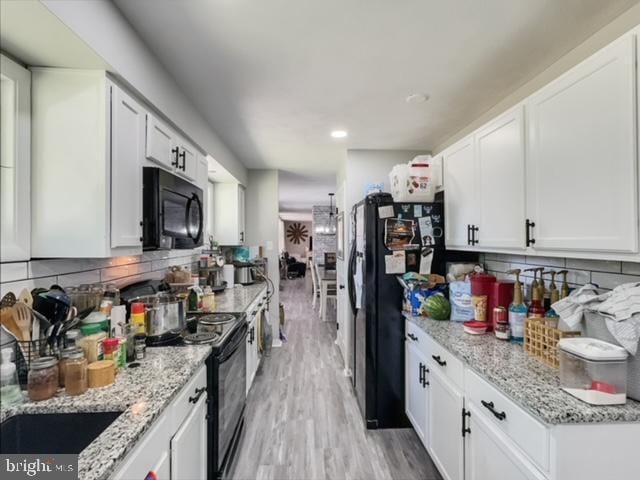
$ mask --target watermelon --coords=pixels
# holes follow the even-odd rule
[[[451,310],[450,304],[444,295],[440,294],[435,294],[425,299],[423,306],[426,313],[429,317],[435,320],[448,320],[450,316]]]

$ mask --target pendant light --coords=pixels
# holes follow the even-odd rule
[[[315,230],[316,234],[327,235],[332,235],[336,234],[337,228],[335,211],[333,205],[333,199],[334,193],[329,193],[330,205],[329,214],[327,218],[324,222],[320,222],[316,225]]]

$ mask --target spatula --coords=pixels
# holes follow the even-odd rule
[[[18,302],[26,304],[29,308],[32,308],[33,304],[33,298],[29,290],[25,288],[23,288],[18,297]]]
[[[15,322],[12,307],[3,307],[0,311],[0,323],[16,340],[20,341],[22,336],[21,331]]]

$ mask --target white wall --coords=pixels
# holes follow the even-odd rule
[[[171,120],[205,152],[211,155],[241,183],[246,185],[247,171],[244,166],[224,144],[195,107],[182,92],[177,84],[143,42],[115,5],[107,0],[78,1],[74,0],[41,0],[43,4],[113,68],[110,71]]]
[[[279,318],[279,254],[278,250],[279,240],[279,199],[278,170],[249,170],[245,200],[246,210],[246,244],[250,246],[262,246],[269,265],[269,277],[274,282],[275,291],[270,304],[269,319],[273,329],[273,345],[280,345],[278,334]]]

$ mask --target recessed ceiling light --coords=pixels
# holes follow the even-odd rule
[[[406,102],[412,104],[420,104],[426,102],[429,98],[429,96],[425,94],[414,93],[406,97]]]
[[[340,138],[344,138],[348,136],[348,134],[346,131],[342,130],[335,130],[331,132],[331,137],[338,139]]]

